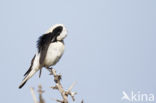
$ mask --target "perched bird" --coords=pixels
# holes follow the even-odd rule
[[[42,67],[44,67],[48,69],[49,69],[49,67],[54,65],[58,62],[62,55],[64,51],[64,41],[63,41],[64,39],[67,35],[67,31],[63,24],[57,24],[53,26],[46,32],[46,33],[39,37],[38,42],[37,40],[37,45],[38,51],[34,56],[31,62],[31,64],[28,70],[24,75],[25,77],[19,87],[20,88],[22,88],[27,81],[39,70],[40,70],[40,74],[39,77],[41,74]]]

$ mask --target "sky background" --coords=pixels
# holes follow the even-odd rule
[[[36,73],[27,83],[22,89],[17,89],[23,78],[23,75],[29,67],[32,58],[37,51],[36,46],[36,42],[41,35],[50,28],[49,27],[57,23],[61,23],[65,25],[68,31],[68,35],[65,41],[65,52],[59,63],[54,67],[58,73],[62,74],[62,85],[67,89],[75,80],[77,83],[73,90],[79,93],[75,96],[76,100],[76,103],[80,103],[83,98],[86,103],[127,103],[127,101],[121,101],[122,91],[126,91],[127,93],[141,91],[141,93],[151,93],[156,94],[156,80],[155,82],[156,74],[156,0],[76,0],[2,0],[0,2],[0,62],[1,66],[0,79],[0,94],[1,102],[8,103],[34,103],[30,91],[30,87],[34,87],[37,91],[37,86],[41,83],[45,92],[43,95],[46,103],[56,103],[50,98],[61,98],[58,92],[49,88],[49,87],[54,85],[53,77],[48,75],[50,73],[45,69],[43,69],[41,78],[38,78],[39,73]],[[70,98],[69,96],[70,103],[72,103]]]

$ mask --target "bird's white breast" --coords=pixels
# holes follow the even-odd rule
[[[45,60],[44,62],[45,66],[49,67],[50,66],[54,65],[58,62],[62,55],[64,51],[64,44],[62,42],[56,41],[58,42],[51,43],[48,48]]]

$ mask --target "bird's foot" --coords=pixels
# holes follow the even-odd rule
[[[50,73],[49,75],[53,75],[52,69],[54,68],[51,67],[49,67],[47,68]]]

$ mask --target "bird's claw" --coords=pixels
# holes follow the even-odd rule
[[[53,75],[52,69],[54,68],[51,67],[49,67],[47,68],[50,73],[49,75]]]

